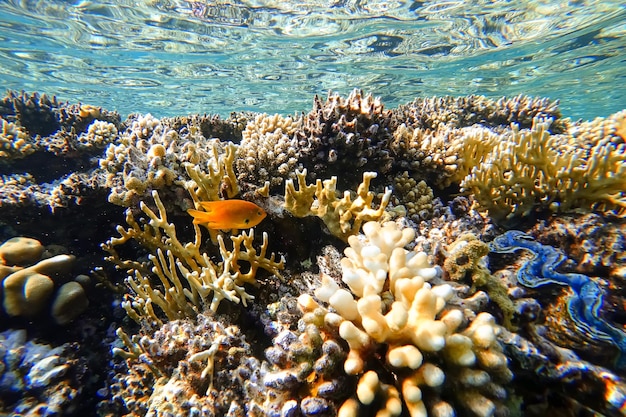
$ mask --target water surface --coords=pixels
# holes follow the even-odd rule
[[[123,115],[133,112],[151,112],[158,117],[194,113],[227,113],[243,110],[285,113],[310,110],[312,96],[332,90],[345,94],[356,87],[382,97],[388,107],[408,102],[418,96],[483,94],[492,97],[526,94],[559,98],[564,115],[589,119],[626,108],[626,8],[623,1],[386,1],[382,0],[342,1],[187,1],[181,0],[129,1],[7,0],[0,2],[0,87],[53,94],[63,100],[79,101],[119,110]]]

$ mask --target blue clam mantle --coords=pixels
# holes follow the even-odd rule
[[[499,236],[490,243],[490,251],[498,253],[511,253],[519,249],[524,249],[532,252],[533,257],[522,265],[517,273],[517,279],[519,283],[527,287],[535,288],[548,284],[568,285],[574,293],[567,302],[568,311],[578,330],[592,338],[614,344],[620,349],[621,353],[618,363],[619,368],[626,368],[626,333],[610,324],[600,317],[599,312],[603,302],[603,292],[599,284],[586,275],[574,273],[560,273],[556,269],[566,258],[561,252],[554,248],[537,242],[529,235],[521,231],[511,230]]]

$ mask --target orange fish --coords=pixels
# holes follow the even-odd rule
[[[206,211],[201,211],[192,209],[186,210],[190,215],[194,217],[193,223],[203,225],[210,229],[226,230],[235,229],[244,229],[253,227],[259,224],[268,214],[262,208],[251,202],[243,200],[232,199],[204,202],[200,202],[201,207]]]

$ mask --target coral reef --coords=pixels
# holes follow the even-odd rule
[[[489,246],[471,233],[465,233],[458,238],[450,245],[446,249],[444,265],[444,270],[448,275],[449,278],[455,281],[464,281],[468,278],[472,286],[474,293],[477,287],[486,291],[491,301],[498,305],[502,312],[502,320],[505,327],[511,329],[513,316],[515,308],[507,293],[507,288],[502,282],[492,275],[486,265],[486,257],[489,252]]]
[[[626,280],[624,221],[626,110],[591,122],[562,119],[556,100],[523,96],[495,99],[480,96],[420,98],[394,109],[386,109],[380,99],[354,89],[346,98],[331,92],[325,100],[315,96],[311,110],[289,116],[235,112],[225,119],[207,114],[168,118],[132,114],[123,122],[118,114],[89,104],[68,104],[46,95],[9,92],[0,101],[0,231],[1,321],[0,346],[0,415],[197,416],[483,416],[573,414],[621,415],[626,408],[624,291]],[[210,224],[192,218],[199,210],[243,204],[258,211],[254,229],[240,233],[247,217]],[[71,275],[79,269],[100,280],[87,289],[87,277]],[[56,241],[62,248],[44,248],[39,241]],[[47,326],[50,321],[74,326]]]
[[[273,187],[279,186],[298,168],[299,144],[294,134],[302,125],[302,117],[283,117],[277,114],[272,116],[261,114],[248,123],[242,133],[242,137],[238,152],[237,167],[241,179],[246,182],[262,185],[267,182]]]
[[[91,159],[98,156],[107,145],[115,140],[122,126],[119,114],[89,105],[61,103],[55,98],[44,95],[9,92],[0,101],[0,119],[2,124],[0,162],[1,186],[0,195],[0,206],[17,210],[24,207],[49,207],[55,209],[81,203],[86,196],[97,194],[103,184]]]
[[[428,283],[440,273],[428,263],[426,254],[405,250],[404,246],[414,239],[414,230],[409,228],[400,229],[395,223],[368,222],[363,227],[364,236],[350,236],[346,256],[341,260],[343,281],[349,289],[341,288],[331,277],[323,276],[321,287],[314,292],[317,298],[332,307],[332,311],[322,306],[307,294],[300,296],[299,304],[305,313],[304,320],[319,326],[326,324],[338,328],[339,334],[351,347],[343,366],[347,374],[359,376],[355,397],[345,400],[338,412],[341,417],[358,415],[365,407],[378,404],[382,413],[398,416],[404,408],[412,416],[451,414],[456,406],[471,410],[475,415],[490,416],[505,406],[506,390],[500,384],[508,382],[511,377],[506,358],[502,353],[497,340],[500,329],[490,314],[482,313],[468,319],[459,309],[446,309],[446,302],[454,296],[452,287],[446,284],[432,285]],[[382,368],[376,365],[379,361],[384,363]]]

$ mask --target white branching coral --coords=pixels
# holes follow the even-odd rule
[[[434,415],[453,415],[455,407],[469,409],[477,416],[492,416],[505,398],[507,392],[498,384],[509,380],[511,375],[497,339],[500,329],[491,315],[482,312],[469,321],[461,310],[450,308],[446,303],[455,295],[452,286],[444,283],[434,285],[434,281],[439,281],[439,270],[430,265],[426,253],[406,250],[404,246],[413,241],[416,232],[409,228],[400,229],[395,223],[369,222],[363,225],[364,235],[348,237],[349,245],[341,262],[343,283],[349,288],[343,288],[329,276],[322,276],[322,286],[315,291],[315,296],[331,308],[324,307],[307,294],[300,296],[298,300],[306,321],[319,324],[322,316],[324,324],[336,327],[341,338],[348,343],[350,350],[344,365],[345,373],[359,377],[356,396],[346,401],[338,412],[341,417],[357,416],[367,406],[380,403],[382,415],[399,416],[404,408],[411,417]],[[444,400],[441,395],[444,390],[453,401]],[[386,365],[379,366],[381,357]]]
[[[259,251],[253,246],[254,236],[253,230],[231,237],[232,249],[228,249],[223,237],[217,235],[220,262],[212,261],[210,255],[201,250],[203,241],[199,225],[193,225],[194,235],[193,242],[183,243],[177,238],[175,225],[167,221],[167,212],[156,191],[152,192],[158,213],[154,213],[143,201],[139,206],[149,220],[143,227],[134,217],[129,208],[126,218],[129,227],[125,229],[119,225],[117,229],[121,236],[107,241],[102,247],[111,255],[107,258],[121,268],[128,270],[127,284],[135,294],[129,295],[123,305],[130,317],[137,321],[145,320],[162,323],[154,308],[155,304],[171,320],[195,316],[205,308],[215,311],[223,299],[246,305],[254,297],[246,292],[243,284],[255,282],[256,271],[260,268],[278,275],[284,264],[284,260],[276,261],[274,253],[267,257],[268,236],[264,232],[262,245]],[[123,244],[133,239],[151,251],[149,258],[151,267],[136,261],[125,261],[120,259],[115,247]],[[160,282],[162,289],[156,288],[149,274],[154,274]],[[247,271],[241,264],[248,264]]]

